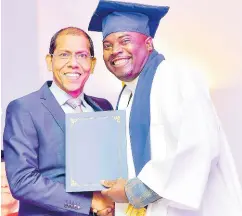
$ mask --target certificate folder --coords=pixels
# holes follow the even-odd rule
[[[69,192],[95,191],[99,191],[104,189],[100,182],[102,180],[114,180],[121,177],[127,179],[128,175],[127,158],[126,133],[126,122],[125,111],[107,111],[79,113],[70,113],[66,114],[66,137],[65,135],[66,143],[66,191]]]

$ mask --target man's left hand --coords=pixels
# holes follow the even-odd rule
[[[102,185],[108,188],[108,189],[101,191],[102,194],[109,197],[111,199],[115,202],[120,203],[128,203],[128,200],[125,191],[125,185],[127,181],[121,178],[113,181],[105,181],[107,180],[101,181]]]

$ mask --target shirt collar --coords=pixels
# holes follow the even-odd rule
[[[139,76],[138,77],[130,82],[125,82],[125,84],[127,87],[125,88],[128,88],[132,93],[133,95],[134,93],[138,82]]]
[[[55,97],[60,106],[64,105],[65,104],[67,100],[71,99],[72,97],[63,90],[53,81],[51,86],[50,89],[53,94]],[[83,102],[84,100],[84,93],[83,92],[78,96]]]

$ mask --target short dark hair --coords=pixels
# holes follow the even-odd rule
[[[94,47],[93,42],[90,36],[83,30],[79,28],[75,27],[67,27],[60,30],[53,35],[50,42],[49,53],[49,54],[53,54],[56,48],[56,41],[59,35],[63,34],[70,35],[83,35],[89,40],[90,48],[90,53],[93,58],[94,56]]]

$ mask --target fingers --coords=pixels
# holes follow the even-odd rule
[[[102,185],[108,188],[112,187],[115,183],[116,185],[117,180],[102,180],[101,183]]]
[[[112,208],[105,208],[105,209],[97,211],[96,215],[97,214],[99,216],[113,216],[114,214],[114,210],[113,212]]]
[[[103,196],[107,196],[108,198],[108,194],[111,189],[110,187],[109,189],[108,189],[101,191],[101,193]]]

